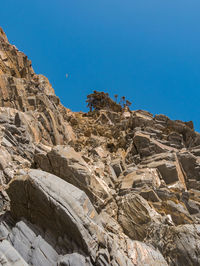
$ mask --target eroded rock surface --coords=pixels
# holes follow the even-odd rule
[[[133,265],[172,266],[200,265],[200,144],[200,134],[194,131],[192,122],[173,121],[164,115],[153,115],[145,111],[131,111],[126,108],[117,112],[107,108],[86,113],[80,112],[75,113],[64,107],[60,102],[47,78],[34,72],[29,59],[13,45],[11,45],[0,27],[0,265],[48,265],[73,266],[81,265],[116,266]]]

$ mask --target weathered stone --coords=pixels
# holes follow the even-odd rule
[[[200,181],[200,159],[196,158],[195,156],[188,152],[183,152],[185,153],[179,153],[178,156],[180,162],[182,167],[186,173],[187,179],[197,179],[195,180]]]
[[[134,241],[131,243],[126,243],[132,247],[127,251],[131,253],[129,254],[131,257],[134,265],[145,265],[166,266],[168,265],[166,261],[164,260],[162,255],[155,249],[150,246],[149,246],[144,243],[138,241]]]
[[[130,238],[137,240],[142,240],[144,239],[146,235],[146,231],[148,227],[151,223],[159,223],[161,219],[161,217],[155,210],[151,208],[146,200],[140,196],[136,194],[132,193],[129,194],[120,198],[118,202],[118,220],[124,231]]]
[[[156,194],[154,190],[150,189],[143,189],[140,193],[141,196],[148,201],[155,202],[159,202],[161,201],[157,194]]]
[[[17,218],[24,217],[33,223],[43,227],[45,223],[45,228],[55,233],[57,237],[66,235],[73,238],[77,245],[81,247],[86,253],[90,253],[94,255],[97,248],[96,244],[93,240],[93,235],[92,220],[96,221],[97,215],[89,200],[86,196],[85,193],[55,176],[39,170],[31,170],[27,173],[29,177],[23,176],[19,177],[12,182],[8,189],[8,193],[11,200],[11,210],[13,216]],[[12,200],[15,196],[17,190],[20,196],[14,201]],[[90,224],[91,224],[91,228],[89,229]],[[45,212],[41,211],[45,209]]]
[[[156,169],[151,168],[148,168],[144,169],[139,169],[130,173],[124,177],[121,178],[121,189],[127,189],[137,187],[141,187],[145,185],[146,185],[159,188],[158,187],[162,184],[161,183],[158,172]]]
[[[132,111],[128,108],[115,110],[103,103],[104,108],[89,113],[73,112],[63,106],[46,77],[34,73],[29,59],[14,46],[10,45],[4,31],[0,27],[0,192],[0,240],[1,264],[10,265],[66,265],[110,265],[114,266],[135,265],[159,266],[164,265],[199,265],[200,184],[200,134],[194,131],[193,122],[172,121],[166,115],[153,115],[149,112],[140,110]],[[148,244],[137,241],[132,239],[145,240]],[[38,170],[30,168],[39,168],[45,171]],[[10,199],[4,190],[7,189]],[[10,250],[5,252],[5,246]]]
[[[74,253],[72,249],[74,247],[86,255],[90,257],[90,260],[86,259],[86,261],[94,263],[96,260],[96,265],[104,263],[112,265],[111,256],[114,263],[118,262],[121,265],[133,265],[133,259],[130,254],[127,258],[125,254],[127,248],[118,246],[117,241],[114,247],[114,239],[105,232],[96,212],[85,193],[59,178],[55,176],[39,170],[29,170],[26,175],[19,176],[11,182],[8,189],[8,193],[11,199],[11,212],[13,216],[17,218],[24,217],[47,232],[50,232],[54,239],[59,239],[59,243],[57,243],[57,252],[63,250]],[[8,237],[15,248],[19,248],[19,251],[28,262],[29,260],[30,250],[30,243],[34,246],[35,242],[34,255],[30,256],[33,265],[46,265],[45,260],[57,260],[57,253],[38,235],[35,239],[35,234],[28,228],[24,224],[20,223],[13,230]],[[43,255],[45,250],[46,258],[41,257],[36,251],[43,248]],[[154,261],[154,256],[149,252],[149,259]],[[71,260],[70,256],[63,258],[64,262]],[[21,232],[23,232],[23,239],[26,234],[25,240],[21,241]],[[156,255],[165,262],[160,253]],[[110,255],[105,249],[112,250]],[[19,245],[25,241],[26,245]],[[99,246],[103,247],[100,253]],[[68,244],[71,238],[71,245]],[[16,192],[19,196],[16,198]],[[83,258],[78,257],[81,261]]]
[[[78,266],[76,265],[83,266],[90,266],[92,265],[88,258],[86,258],[83,256],[77,253],[71,253],[73,254],[68,254],[64,256],[59,260],[58,265],[59,266]]]
[[[177,202],[178,201],[167,200],[162,202],[162,208],[166,214],[170,214],[174,223],[177,225],[182,224],[189,224],[193,222],[192,216],[191,218],[187,209],[184,204]]]
[[[175,163],[171,162],[163,162],[162,164],[162,162],[159,164],[157,164],[157,168],[161,174],[162,177],[166,183],[166,184],[170,184],[175,182],[179,180],[178,177],[178,175]]]
[[[40,168],[44,170],[52,173],[60,177],[81,189],[84,190],[91,200],[98,205],[103,205],[106,199],[108,201],[111,197],[109,193],[111,189],[107,185],[104,180],[95,175],[89,165],[85,161],[80,154],[76,152],[72,147],[66,146],[57,146],[48,153],[46,157],[44,157],[44,154],[40,154],[36,155],[36,162]]]
[[[29,265],[36,265],[41,266],[54,265],[56,264],[58,259],[58,255],[56,251],[39,235],[36,235],[34,231],[33,232],[26,223],[21,221],[22,222],[17,223],[16,225],[9,234],[8,236],[8,240],[12,243],[13,247],[17,250]]]
[[[144,157],[149,156],[155,153],[161,153],[165,151],[165,150],[162,146],[157,143],[156,143],[152,140],[151,140],[149,136],[141,133],[136,133],[133,140],[134,143],[137,151],[140,155],[142,157]]]
[[[150,229],[148,235],[147,242],[152,244],[159,249],[164,256],[167,261],[169,265],[175,265],[180,266],[187,265],[191,265],[191,266],[200,264],[200,225],[194,225],[181,225],[176,227],[174,226],[160,225],[156,225]]]
[[[122,170],[123,172],[122,167],[119,160],[115,160],[117,161],[113,161],[111,164],[111,168],[112,167],[114,171],[116,176],[119,177],[119,176],[122,172]]]
[[[10,265],[15,266],[28,266],[28,265],[15,249],[7,240],[4,240],[0,242],[0,263],[1,265],[10,266]]]

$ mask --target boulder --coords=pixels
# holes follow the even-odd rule
[[[161,184],[161,183],[158,171],[156,169],[150,168],[146,168],[144,169],[139,169],[132,172],[125,176],[120,179],[121,185],[120,189],[128,189],[137,187],[141,187],[145,185],[158,188]]]
[[[151,138],[147,135],[139,132],[140,133],[136,133],[133,139],[133,142],[135,146],[137,151],[140,155],[141,157],[145,157],[150,156],[154,154],[162,153],[166,151],[164,147],[162,147],[160,143],[153,141],[155,140],[149,139]]]
[[[60,146],[55,147],[49,152],[45,156],[44,153],[40,154],[36,154],[35,159],[37,166],[43,170],[54,174],[60,177],[66,181],[83,190],[89,197],[98,207],[104,205],[107,201],[111,199],[110,189],[106,183],[103,179],[95,175],[91,168],[82,157],[81,154],[76,152],[72,147],[68,146]]]
[[[126,238],[122,233],[121,237],[125,242],[119,245],[118,236],[111,234],[107,234],[102,225],[97,214],[90,201],[84,192],[54,175],[38,170],[30,170],[25,174],[17,176],[9,185],[7,190],[11,201],[11,214],[16,219],[20,219],[24,217],[39,228],[39,232],[43,232],[49,243],[53,243],[56,247],[56,251],[44,243],[40,235],[36,237],[24,224],[19,224],[9,236],[11,242],[21,253],[28,261],[29,257],[25,254],[30,254],[29,243],[37,243],[33,251],[36,255],[32,259],[32,264],[36,266],[41,264],[44,257],[40,257],[37,253],[37,249],[45,249],[45,254],[48,255],[46,259],[57,260],[57,254],[78,253],[84,255],[86,261],[90,261],[96,265],[126,265],[133,265],[138,253],[142,252],[138,260],[138,264],[143,261],[148,260],[153,263],[148,265],[159,265],[161,260],[165,266],[165,261],[161,254],[151,247],[148,254],[144,258],[145,246],[143,251],[139,250],[135,250],[134,242],[129,241],[128,246],[125,246]],[[67,263],[84,262],[84,257],[73,255],[62,257],[60,263],[66,264]],[[26,235],[25,245],[22,246],[24,235]],[[132,257],[133,251],[135,252],[135,258]]]
[[[178,154],[178,158],[185,173],[187,178],[187,180],[192,179],[197,179],[195,180],[200,181],[200,159],[192,154],[188,152],[183,152]]]
[[[130,194],[124,196],[119,199],[118,204],[118,221],[119,223],[122,227],[124,231],[131,239],[143,241],[146,235],[147,229],[151,223],[158,223],[161,221],[161,217],[155,210],[151,208],[147,201],[142,197],[141,196],[134,193],[128,193]]]
[[[29,170],[26,175],[20,176],[11,182],[7,191],[11,201],[11,212],[14,217],[19,219],[19,218],[24,217],[32,223],[37,225],[46,230],[50,230],[55,236],[64,239],[65,236],[72,239],[82,250],[93,257],[94,257],[97,250],[97,243],[94,242],[94,235],[95,227],[99,227],[101,231],[101,225],[95,225],[93,221],[97,221],[97,214],[88,198],[87,198],[86,194],[70,184],[55,176],[39,170]],[[63,242],[64,248],[68,249],[64,241]],[[15,196],[17,191],[19,196]]]

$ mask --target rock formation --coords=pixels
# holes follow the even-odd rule
[[[47,78],[34,73],[30,60],[14,46],[10,44],[3,30],[0,27],[0,194],[0,265],[68,266],[89,265],[103,266],[110,265],[116,266],[133,265],[171,266],[200,265],[200,134],[194,131],[192,122],[173,121],[163,115],[153,115],[145,111],[131,111],[127,108],[116,111],[105,108],[86,113],[80,112],[74,113],[61,104]]]

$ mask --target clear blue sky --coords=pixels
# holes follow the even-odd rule
[[[74,111],[86,110],[85,103],[86,95],[94,89],[107,91],[112,95],[116,94],[127,97],[133,104],[131,109],[142,109],[150,111],[154,114],[161,113],[168,115],[171,119],[194,120],[196,130],[200,131],[200,110],[199,106],[200,94],[200,0],[169,0],[165,1],[157,0],[28,0],[6,0],[1,2],[0,17],[0,24],[6,32],[10,42],[16,45],[21,50],[25,52],[32,61],[35,72],[43,74],[48,77],[63,104]],[[68,72],[69,77],[65,78]]]

